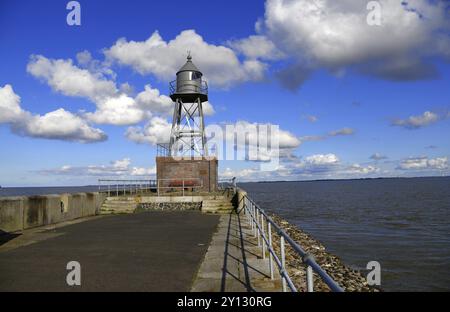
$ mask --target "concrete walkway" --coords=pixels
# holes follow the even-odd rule
[[[215,292],[230,292],[281,291],[281,280],[274,262],[274,280],[270,279],[269,259],[267,251],[265,259],[262,258],[262,252],[249,226],[243,213],[240,214],[233,213],[221,216],[218,228],[212,239],[212,240],[193,285],[191,291],[196,292],[210,291]]]
[[[0,246],[0,291],[189,291],[219,220],[219,216],[186,211],[187,212],[150,212],[135,214],[96,217],[91,220],[62,227],[60,226],[34,230],[12,239]],[[69,287],[66,283],[67,263],[74,260],[81,264],[81,286]]]

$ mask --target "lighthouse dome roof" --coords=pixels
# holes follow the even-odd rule
[[[187,62],[181,67],[177,73],[177,74],[181,72],[187,71],[200,72],[198,68],[196,67],[192,61],[192,59],[191,55],[188,55],[187,58]]]

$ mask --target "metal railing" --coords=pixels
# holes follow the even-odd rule
[[[203,180],[199,178],[181,178],[179,179],[167,179],[147,180],[101,179],[98,180],[98,192],[103,193],[107,193],[109,197],[113,196],[147,194],[150,192],[156,193],[159,197],[163,193],[168,193],[168,191],[175,191],[179,190],[183,197],[187,191],[196,192],[203,188]],[[169,190],[165,192],[164,190]]]
[[[236,178],[234,177],[230,179],[223,179],[218,181],[218,189],[220,190],[224,190],[228,188],[234,190],[234,194],[236,191]]]
[[[106,193],[110,196],[115,196],[131,194],[142,194],[154,190],[156,190],[157,184],[156,180],[137,180],[99,179],[98,182],[98,191],[101,193]]]
[[[203,188],[203,180],[199,178],[181,178],[179,179],[158,179],[156,187],[158,195],[159,197],[164,189],[172,190],[181,190],[182,196],[185,196],[185,191],[191,189],[193,193],[199,189]]]
[[[282,281],[282,290],[286,292],[288,286],[293,293],[298,291],[288,273],[286,269],[286,256],[285,244],[288,243],[291,247],[301,258],[306,270],[306,288],[308,292],[313,292],[314,288],[313,273],[317,273],[324,283],[329,287],[331,291],[338,292],[344,292],[343,288],[338,285],[316,262],[313,256],[309,254],[297,243],[281,228],[268,216],[266,212],[257,205],[252,199],[245,195],[243,198],[243,209],[248,222],[254,237],[257,237],[258,245],[262,251],[262,258],[265,259],[267,250],[269,254],[269,262],[270,278],[274,279],[274,261],[278,268]],[[272,231],[276,232],[280,238],[280,256],[277,255],[273,247],[272,235]]]
[[[201,79],[199,83],[198,80],[184,81],[182,81],[182,85],[178,86],[177,84],[177,80],[174,80],[169,83],[169,87],[170,95],[172,95],[176,93],[181,89],[182,89],[184,93],[198,93],[207,95],[208,93],[208,85],[206,81]]]
[[[157,143],[157,156],[164,157],[170,156],[170,143]]]

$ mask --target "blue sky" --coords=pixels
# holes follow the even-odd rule
[[[366,6],[369,1],[343,1],[338,4],[330,0],[317,3],[311,0],[223,1],[81,1],[81,26],[69,26],[66,22],[68,1],[2,1],[0,6],[0,186],[75,185],[95,183],[98,177],[152,177],[154,173],[155,144],[171,121],[171,103],[167,100],[168,85],[184,62],[187,50],[191,50],[194,62],[204,73],[210,87],[209,101],[215,111],[206,116],[206,124],[258,123],[278,125],[287,136],[280,147],[281,157],[277,170],[265,173],[260,170],[260,162],[242,161],[221,161],[220,170],[223,177],[237,176],[242,180],[301,180],[305,179],[448,175],[450,150],[450,63],[449,10],[444,1],[380,1],[380,25],[368,25],[366,18],[371,11]]]

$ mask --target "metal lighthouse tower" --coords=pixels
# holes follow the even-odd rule
[[[204,126],[203,105],[208,99],[208,87],[206,81],[202,80],[203,75],[193,63],[190,52],[187,57],[187,61],[176,74],[177,78],[170,83],[170,97],[175,103],[169,147],[169,156],[184,156],[199,157],[208,156]]]

